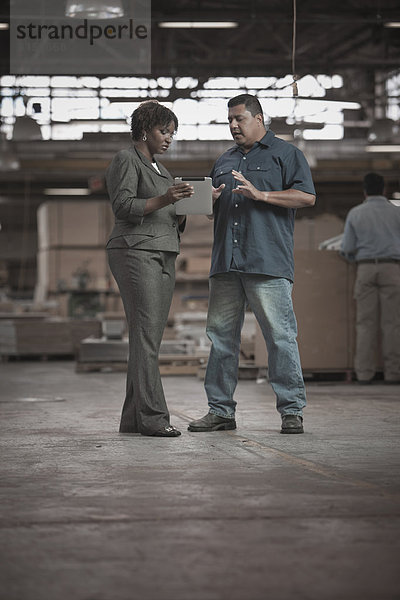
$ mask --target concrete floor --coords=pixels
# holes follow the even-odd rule
[[[186,432],[187,422],[207,412],[202,382],[194,377],[165,377],[164,385],[174,424],[182,428],[183,435],[176,440],[117,434],[124,384],[124,373],[75,374],[73,362],[21,362],[0,364],[1,408],[1,568],[0,600],[325,600],[385,600],[400,599],[399,552],[399,438],[400,386],[340,384],[309,384],[304,436],[280,436],[280,421],[269,385],[240,380],[236,395],[238,431],[200,434]]]

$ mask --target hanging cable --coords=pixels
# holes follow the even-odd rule
[[[292,69],[293,81],[292,85],[293,95],[294,97],[298,97],[298,90],[297,81],[298,77],[296,74],[296,67],[295,63],[296,53],[296,36],[297,14],[297,9],[296,0],[293,0],[293,20],[292,43],[292,65],[291,63]]]

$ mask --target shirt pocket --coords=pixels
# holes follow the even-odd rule
[[[253,161],[247,164],[247,173],[245,176],[256,188],[262,191],[283,190],[282,173],[279,164],[274,163],[266,165],[260,161]]]
[[[271,167],[266,165],[256,161],[247,164],[247,170],[244,176],[259,190],[264,191],[269,189],[272,190],[272,172]]]
[[[215,169],[214,176],[213,184],[216,188],[223,183],[228,187],[232,188],[234,184],[234,179],[232,173],[233,165],[223,165]]]

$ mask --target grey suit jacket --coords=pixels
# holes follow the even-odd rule
[[[113,159],[106,172],[106,183],[115,218],[115,225],[111,233],[106,248],[131,247],[139,249],[179,252],[179,226],[174,205],[169,205],[144,216],[144,210],[147,199],[164,194],[173,183],[173,179],[165,167],[157,161],[160,173],[153,167],[151,162],[133,145],[129,148],[118,152]]]

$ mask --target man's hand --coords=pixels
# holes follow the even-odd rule
[[[232,169],[233,178],[241,184],[232,190],[233,193],[238,193],[243,195],[248,198],[255,200],[260,200],[260,192],[250,181],[246,180],[244,176],[240,173]]]
[[[212,187],[212,194],[213,204],[214,204],[221,194],[223,189],[225,188],[225,184],[222,184],[217,188]]]
[[[214,186],[212,186],[212,197],[213,205],[214,205],[216,201],[220,196],[222,192],[222,191],[225,187],[225,184],[221,184],[218,188],[214,188]],[[214,214],[212,213],[209,215],[207,215],[207,218],[211,220],[214,218]]]
[[[315,195],[292,188],[279,191],[259,191],[250,181],[246,180],[242,174],[232,169],[232,173],[235,179],[241,183],[232,192],[237,194],[241,194],[248,198],[258,201],[282,207],[295,209],[315,205]]]

